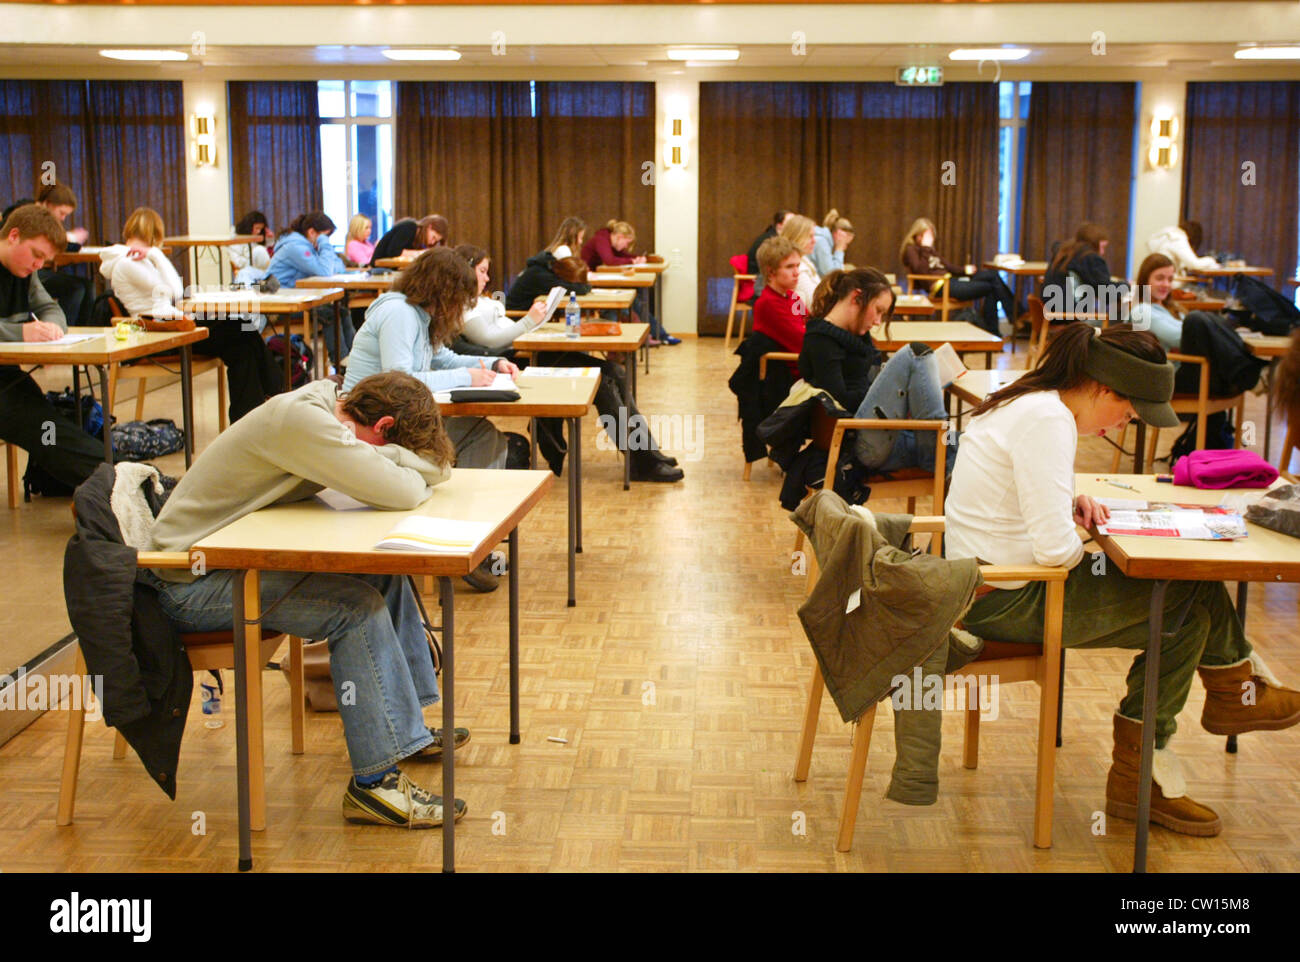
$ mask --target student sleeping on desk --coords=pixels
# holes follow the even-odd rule
[[[1065,326],[1050,344],[1039,367],[991,395],[975,411],[962,441],[945,507],[948,557],[978,559],[997,565],[1036,564],[1067,567],[1062,644],[1067,648],[1127,648],[1139,651],[1127,677],[1127,691],[1113,719],[1114,747],[1106,788],[1106,813],[1124,819],[1136,817],[1151,582],[1128,577],[1112,565],[1097,574],[1074,527],[1106,520],[1109,511],[1087,495],[1074,496],[1074,463],[1079,435],[1117,431],[1137,417],[1158,428],[1179,424],[1168,402],[1173,393],[1174,371],[1156,337],[1122,323],[1099,332],[1084,322]],[[1208,694],[1200,723],[1209,732],[1225,735],[1286,728],[1300,722],[1300,692],[1282,686],[1252,649],[1222,582],[1174,581],[1168,585],[1164,617],[1173,624],[1182,605],[1191,602],[1181,626],[1162,643],[1150,820],[1173,831],[1207,837],[1222,831],[1217,813],[1190,798],[1176,759],[1167,746],[1197,672]],[[999,584],[973,602],[964,626],[979,637],[1010,642],[1041,643],[1046,597],[1045,582]],[[1242,690],[1248,682],[1254,685],[1255,703],[1243,705]]]

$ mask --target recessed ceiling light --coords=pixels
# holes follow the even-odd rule
[[[401,61],[457,61],[461,59],[461,54],[458,50],[444,49],[424,49],[398,48],[382,50],[383,55],[390,60]]]
[[[953,50],[949,55],[949,59],[955,61],[988,61],[992,60],[1007,61],[1016,61],[1026,58],[1032,51],[1026,48],[962,48]]]
[[[1293,60],[1300,59],[1300,46],[1256,46],[1238,49],[1234,53],[1234,59],[1251,60]]]
[[[737,48],[705,48],[671,47],[667,51],[668,60],[681,61],[708,61],[713,62],[738,60],[740,54]]]
[[[125,61],[187,61],[189,56],[185,52],[162,49],[106,49],[98,51],[100,55],[106,58]]]

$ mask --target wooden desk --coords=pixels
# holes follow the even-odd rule
[[[518,525],[549,489],[555,477],[548,471],[512,471],[453,469],[451,479],[435,487],[432,497],[413,512],[336,511],[317,500],[274,506],[247,515],[192,546],[191,556],[210,570],[235,569],[233,585],[234,625],[243,626],[244,644],[235,644],[235,702],[240,872],[252,869],[249,772],[252,765],[263,765],[263,745],[249,743],[249,671],[261,672],[259,571],[339,572],[437,576],[442,608],[442,731],[454,732],[454,596],[451,579],[471,573],[503,538],[509,541],[509,654],[511,697],[511,744],[519,744],[518,667],[518,588],[519,582]],[[492,523],[492,531],[472,551],[454,555],[378,550],[372,548],[403,518],[413,514]],[[442,755],[442,795],[448,816],[454,804],[454,751]],[[443,827],[443,872],[455,869],[455,818],[446,816]]]
[[[901,294],[896,296],[893,314],[897,316],[933,316],[937,307],[926,294]]]
[[[151,332],[133,333],[124,341],[117,340],[112,327],[72,327],[71,334],[96,334],[92,338],[72,344],[59,345],[48,342],[0,342],[0,364],[11,365],[73,366],[73,394],[79,398],[79,365],[93,366],[98,370],[104,415],[103,439],[106,463],[113,463],[111,427],[112,405],[109,384],[111,370],[124,362],[167,351],[179,351],[186,466],[190,466],[193,456],[193,415],[191,345],[208,337],[208,329],[202,326],[186,332]]]
[[[598,273],[622,273],[627,266],[635,267],[635,272],[661,275],[667,271],[669,264],[667,260],[649,261],[639,264],[629,265],[616,265],[602,264],[594,270]]]
[[[1021,296],[1025,278],[1041,278],[1045,276],[1049,263],[1045,261],[1024,261],[1016,266],[1000,266],[992,261],[985,261],[982,266],[986,269],[998,270],[1011,276],[1013,296],[1017,312],[1022,300]],[[1014,331],[1016,319],[1011,317],[1010,321]]]
[[[1211,268],[1188,268],[1188,273],[1203,278],[1216,279],[1229,277],[1239,274],[1250,276],[1263,277],[1272,276],[1275,272],[1271,268],[1255,266],[1221,267]]]
[[[294,290],[307,289],[340,288],[346,291],[360,291],[383,292],[392,288],[396,275],[391,273],[371,274],[366,271],[350,271],[345,273],[305,278],[296,281]]]
[[[198,267],[204,252],[217,262],[219,274],[219,283],[224,286],[226,261],[221,249],[225,247],[244,245],[248,245],[250,260],[252,255],[251,246],[261,239],[255,235],[178,235],[164,238],[163,243],[172,246],[193,249],[195,271],[194,284],[198,286]]]
[[[399,271],[403,270],[413,262],[414,258],[405,258],[399,256],[379,259],[372,262],[371,267],[384,268]]]
[[[1105,312],[1066,310],[1068,311],[1044,311],[1044,318],[1048,324],[1064,324],[1079,321],[1104,328],[1112,318]]]
[[[888,324],[889,334],[886,340],[885,324],[878,325],[872,329],[871,335],[877,349],[887,353],[898,351],[911,342],[923,342],[934,348],[948,342],[960,354],[967,352],[983,352],[986,359],[986,368],[992,368],[992,353],[1001,351],[1003,339],[967,322],[950,321],[946,322],[892,322]]]
[[[594,376],[531,376],[527,368],[516,380],[521,396],[517,402],[475,402],[455,403],[439,401],[439,410],[444,417],[463,416],[502,416],[529,417],[532,421],[531,429],[533,464],[536,464],[536,419],[540,417],[560,418],[567,422],[570,465],[568,487],[568,607],[576,605],[576,553],[582,553],[581,436],[581,420],[589,411],[600,383],[600,370],[593,367]]]
[[[654,287],[657,281],[657,275],[647,272],[637,272],[632,274],[605,272],[589,272],[587,282],[592,288],[602,290],[624,288],[644,289]]]
[[[1146,660],[1143,721],[1155,719],[1166,591],[1170,580],[1238,581],[1237,612],[1244,625],[1246,609],[1246,586],[1249,581],[1300,582],[1300,551],[1294,538],[1248,523],[1249,538],[1228,542],[1190,541],[1151,537],[1093,535],[1109,560],[1130,577],[1154,581],[1150,610],[1150,629]],[[1211,505],[1219,503],[1228,492],[1158,483],[1151,475],[1105,475],[1136,488],[1136,492],[1114,488],[1091,473],[1076,475],[1076,493],[1100,497]],[[1151,780],[1155,724],[1143,724],[1134,872],[1145,872],[1149,823]]]
[[[1287,286],[1300,287],[1300,277],[1289,277],[1284,279],[1283,283]]]
[[[1227,305],[1227,299],[1204,296],[1186,300],[1179,300],[1175,302],[1185,311],[1199,310],[1217,313],[1223,310]]]
[[[294,288],[282,289],[272,295],[251,290],[210,292],[185,299],[178,305],[180,309],[195,316],[197,320],[223,321],[232,319],[244,322],[259,314],[267,315],[269,322],[278,317],[282,319],[282,336],[284,344],[284,391],[292,390],[292,352],[290,348],[291,317],[301,315],[307,336],[312,344],[317,362],[323,364],[311,311],[316,307],[335,302],[335,344],[341,346],[341,323],[338,304],[344,297],[344,290],[338,287],[299,290]]]
[[[570,338],[565,336],[563,324],[547,323],[516,339],[512,346],[518,351],[538,355],[548,352],[600,352],[620,355],[628,373],[630,390],[634,402],[636,395],[637,375],[636,352],[648,339],[649,325],[644,323],[621,323],[621,333],[614,335],[593,335]],[[624,442],[622,448],[624,455],[624,490],[630,488],[630,462]],[[580,305],[584,298],[578,297]]]
[[[962,403],[975,407],[982,403],[989,395],[1013,382],[1025,374],[1025,370],[968,370],[959,376],[944,389],[948,398],[957,402],[955,413],[950,409],[950,416],[954,417],[957,430],[961,429]]]

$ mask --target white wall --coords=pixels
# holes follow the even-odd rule
[[[230,158],[225,81],[205,78],[182,81],[186,130],[186,156],[188,219],[187,233],[191,235],[228,235],[232,229],[230,178]],[[198,110],[215,113],[217,148],[217,165],[197,168],[189,159],[189,118]],[[206,264],[196,275],[192,264],[190,278],[199,277],[205,284],[216,282],[211,264]]]
[[[692,77],[681,76],[662,79],[656,83],[656,161],[659,172],[656,182],[655,207],[655,235],[657,252],[668,258],[673,266],[663,276],[663,303],[660,307],[660,319],[672,334],[693,333],[697,330],[697,318],[699,171],[699,135],[698,123],[699,81]],[[689,138],[686,168],[664,170],[664,151],[665,133],[669,118],[680,115],[686,119]]]
[[[1186,83],[1180,80],[1144,81],[1140,87],[1138,141],[1138,173],[1134,187],[1134,200],[1129,249],[1131,260],[1130,277],[1134,276],[1142,260],[1149,252],[1146,245],[1147,238],[1158,229],[1179,223],[1181,207],[1181,192],[1183,173]],[[1147,154],[1150,143],[1150,124],[1153,116],[1170,112],[1179,120],[1178,153],[1176,165],[1167,170],[1152,170],[1147,160]]]

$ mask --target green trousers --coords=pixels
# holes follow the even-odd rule
[[[1065,580],[1063,639],[1064,648],[1125,648],[1139,651],[1127,675],[1127,692],[1117,711],[1133,720],[1142,720],[1145,662],[1149,636],[1148,619],[1154,581],[1129,578],[1103,556],[1086,554]],[[1171,581],[1165,594],[1164,627],[1167,633],[1180,607],[1191,598],[1189,611],[1175,634],[1162,640],[1156,718],[1156,747],[1163,748],[1176,730],[1176,715],[1183,709],[1197,665],[1219,666],[1237,663],[1252,651],[1223,582]],[[968,630],[986,639],[1010,642],[1042,643],[1047,583],[1032,582],[1016,590],[996,590],[976,601],[963,622]]]

